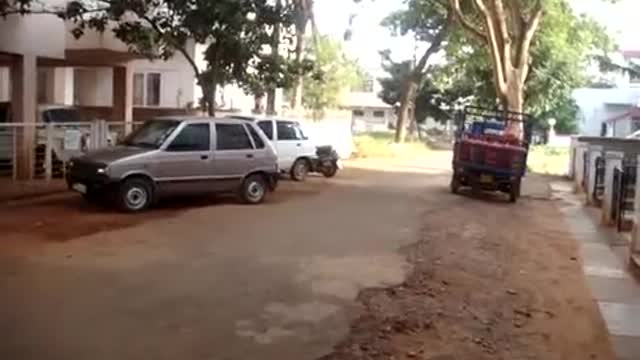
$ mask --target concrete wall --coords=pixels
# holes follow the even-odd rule
[[[193,103],[195,100],[194,90],[195,82],[195,74],[193,69],[185,57],[177,53],[172,58],[166,61],[160,60],[151,61],[149,60],[137,60],[130,62],[130,68],[135,73],[160,73],[161,80],[160,103],[160,107],[186,107],[188,103]],[[195,50],[193,43],[189,48],[189,54],[195,55]]]
[[[28,54],[59,59],[64,58],[65,42],[65,25],[63,21],[57,17],[52,15],[31,15],[27,16],[11,15],[4,19],[0,19],[0,52],[4,52],[18,54]]]
[[[623,113],[640,102],[640,88],[630,87],[624,88],[602,89],[592,89],[588,88],[578,89],[574,91],[573,96],[577,104],[580,109],[577,123],[580,135],[596,136],[600,135],[601,125],[606,120]],[[625,129],[620,128],[621,131]]]

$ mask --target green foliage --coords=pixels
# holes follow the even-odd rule
[[[315,45],[310,45],[307,50],[314,62],[314,70],[306,74],[304,79],[303,104],[317,113],[321,113],[327,108],[336,107],[339,103],[340,95],[362,81],[362,77],[363,72],[355,61],[347,57],[342,48],[341,43],[324,36],[318,38],[318,46],[316,50]]]
[[[83,35],[86,28],[105,32],[109,24],[117,38],[129,45],[131,51],[152,58],[168,58],[179,52],[189,61],[195,72],[198,84],[202,86],[206,102],[212,103],[216,86],[234,82],[256,91],[259,83],[262,87],[288,82],[293,65],[277,56],[266,56],[265,49],[271,46],[273,28],[289,29],[293,27],[295,19],[293,6],[264,0],[74,0],[68,3],[64,17],[74,22],[74,35],[78,37]],[[206,62],[206,69],[198,69],[193,57],[188,50],[190,41],[205,45],[204,58]]]
[[[571,132],[575,130],[575,122],[578,110],[571,96],[574,89],[586,85],[589,79],[586,71],[596,54],[607,53],[614,49],[612,42],[604,29],[592,19],[575,13],[567,0],[546,0],[545,5],[545,13],[531,48],[531,70],[525,83],[525,111],[534,115],[539,122],[538,127],[546,127],[546,120],[554,117],[557,121],[557,132]],[[487,49],[475,41],[457,33],[452,36],[446,49],[447,64],[436,80],[437,86],[447,89],[453,88],[457,94],[473,96],[476,104],[486,106],[496,106],[496,96],[493,84],[493,69]]]
[[[444,122],[450,118],[447,109],[450,109],[460,97],[452,93],[450,89],[443,89],[435,85],[431,75],[427,74],[419,85],[418,91],[415,102],[415,118],[418,123],[423,123],[429,117],[433,118],[437,121]],[[381,54],[383,60],[382,65],[383,70],[387,72],[388,76],[383,78],[378,79],[382,89],[378,96],[386,103],[392,106],[397,106],[402,99],[402,95],[410,76],[413,62],[408,60],[399,62],[395,62],[391,59],[389,51],[383,51]],[[432,72],[437,73],[439,68],[433,68]]]

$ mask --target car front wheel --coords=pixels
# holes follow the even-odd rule
[[[118,193],[118,200],[120,209],[127,212],[137,212],[145,210],[151,205],[153,197],[152,185],[147,180],[138,178],[132,178],[124,181],[120,186]]]
[[[266,196],[267,190],[267,184],[264,177],[258,174],[255,174],[250,176],[245,179],[240,190],[240,196],[245,203],[250,204],[257,204],[263,202]]]
[[[310,170],[309,162],[305,159],[299,159],[294,162],[290,172],[291,178],[295,181],[303,181],[306,179],[307,175]]]

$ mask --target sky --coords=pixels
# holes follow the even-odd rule
[[[353,57],[357,58],[361,65],[370,70],[378,69],[380,64],[379,50],[391,49],[395,60],[403,60],[412,58],[416,45],[411,38],[401,38],[393,37],[386,28],[380,26],[381,20],[388,14],[403,7],[404,0],[363,0],[358,6],[351,0],[315,0],[315,13],[318,26],[320,32],[341,39],[348,26],[350,14],[357,14],[353,26],[353,37],[348,47]],[[622,0],[617,4],[608,4],[601,0],[570,0],[577,11],[591,16],[605,26],[623,50],[640,50],[640,0]]]

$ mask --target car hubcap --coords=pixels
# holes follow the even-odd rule
[[[303,163],[299,163],[296,167],[295,171],[296,177],[301,178],[305,175],[306,171],[306,165]]]
[[[142,208],[146,204],[147,200],[147,192],[143,189],[134,187],[134,188],[129,189],[126,195],[126,200],[129,208],[136,210]]]
[[[253,201],[258,201],[263,197],[264,193],[264,188],[262,184],[254,181],[255,182],[251,182],[248,186],[247,192],[248,194],[248,198]]]

